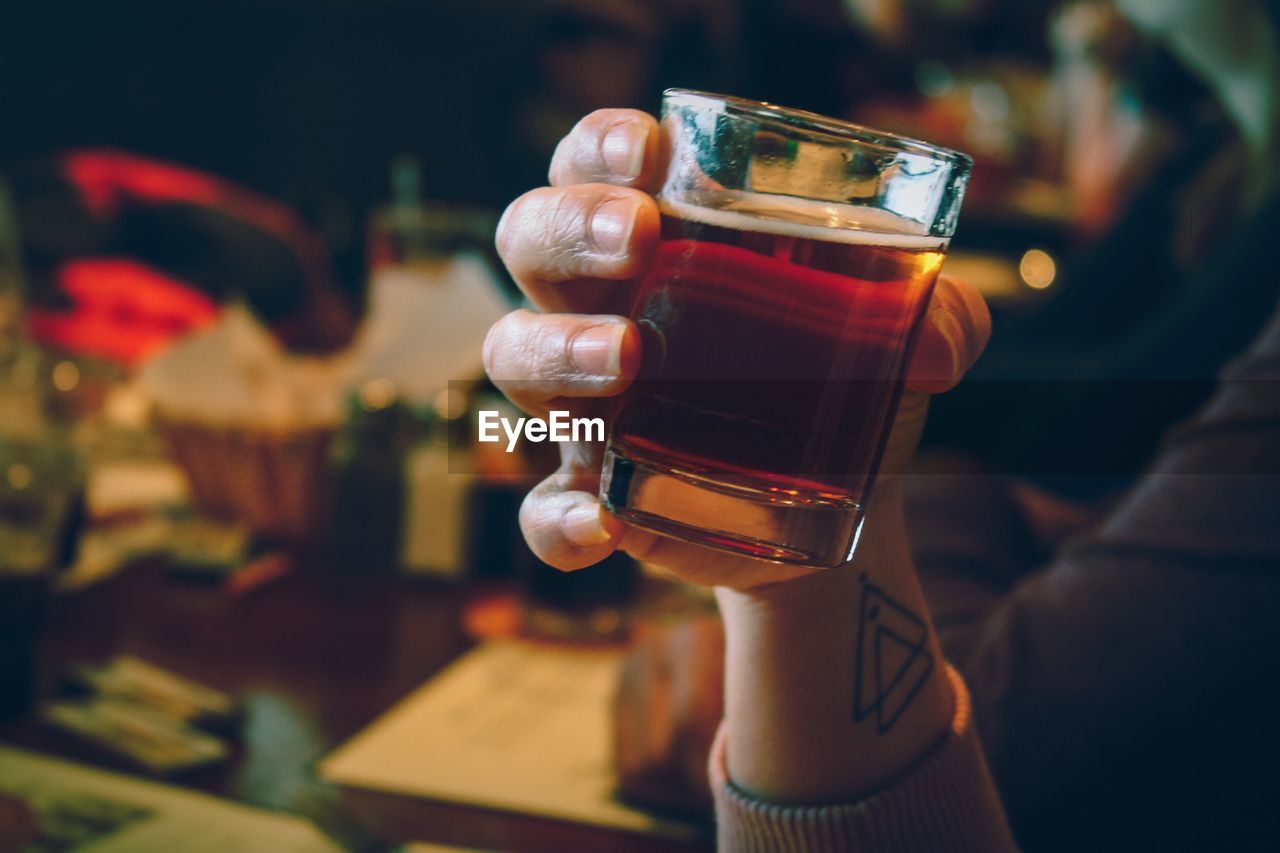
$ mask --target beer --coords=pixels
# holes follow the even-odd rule
[[[601,474],[601,498],[608,509],[631,524],[687,542],[774,561],[812,567],[835,567],[852,559],[862,527],[864,511],[897,409],[914,340],[958,215],[973,161],[961,153],[824,116],[734,97],[672,88],[663,98],[664,174],[659,199],[663,227],[652,270],[638,288],[630,313],[644,337],[642,374],[617,404]]]
[[[945,251],[947,239],[909,233],[914,225],[882,210],[733,191],[705,195],[697,205],[662,199],[662,232],[653,269],[638,290],[631,315],[642,331],[645,359],[641,378],[620,402],[612,433],[605,498],[612,508],[631,521],[666,531],[628,498],[636,463],[655,474],[768,508],[817,509],[824,518],[844,517],[844,525],[859,524],[901,393],[911,347]],[[735,530],[734,519],[720,518],[724,534],[740,550],[775,559],[814,561],[803,540],[823,536],[822,530],[796,531],[794,520],[758,538]],[[777,539],[800,540],[799,547],[778,548]],[[667,482],[663,500],[680,499]]]

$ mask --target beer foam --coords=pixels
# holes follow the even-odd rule
[[[763,198],[755,193],[716,193],[715,199],[727,198],[738,202],[736,207],[706,207],[665,198],[658,198],[660,210],[667,215],[715,227],[834,243],[914,250],[945,250],[950,238],[919,234],[920,224],[880,209],[771,196],[767,205],[750,206],[752,198]],[[803,222],[781,218],[790,215]]]

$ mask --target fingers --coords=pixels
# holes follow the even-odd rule
[[[656,191],[659,180],[659,125],[654,117],[644,112],[626,109],[602,109],[594,112],[582,119],[558,145],[548,174],[552,185],[561,187],[584,183],[604,183]]]
[[[605,511],[593,494],[581,489],[591,478],[561,472],[544,481],[527,495],[520,509],[520,525],[530,549],[543,561],[561,570],[574,570],[593,565],[613,553],[622,537],[623,524]]]
[[[687,582],[705,586],[726,584],[743,589],[789,580],[812,573],[814,569],[776,564],[747,558],[664,537],[627,525],[606,511],[594,495],[599,481],[597,470],[567,465],[562,471],[545,480],[530,492],[521,506],[520,525],[531,550],[546,563],[566,572],[594,565],[620,548],[636,559],[649,561]]]
[[[943,275],[938,279],[920,331],[920,336],[908,372],[907,387],[913,390],[929,393],[939,393],[954,387],[978,358],[988,342],[991,332],[991,318],[984,299],[971,285],[959,278]]]
[[[587,310],[599,307],[600,288],[583,287],[591,282],[603,285],[605,293],[620,291],[612,282],[636,277],[647,265],[658,239],[660,218],[653,198],[637,190],[597,183],[555,188],[538,188],[523,195],[507,208],[497,228],[496,248],[514,279],[535,304],[547,311]]]
[[[640,338],[635,325],[623,317],[562,314],[545,315],[526,310],[518,310],[505,316],[490,329],[482,348],[482,356],[487,374],[499,389],[516,405],[527,412],[543,415],[546,402],[563,397],[604,397],[616,395],[627,387],[638,371],[640,362]]]
[[[652,116],[637,110],[599,110],[582,119],[557,147],[550,170],[551,187],[530,191],[509,206],[497,228],[497,248],[510,273],[534,304],[548,311],[598,311],[619,307],[621,290],[608,283],[634,278],[646,268],[657,241],[660,219],[655,201],[642,190],[654,190],[661,174],[658,123]]]

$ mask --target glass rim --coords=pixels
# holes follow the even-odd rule
[[[663,90],[664,102],[669,99],[692,102],[720,103],[737,114],[779,123],[795,129],[821,133],[850,141],[928,157],[953,164],[967,171],[973,167],[973,159],[965,153],[903,135],[872,128],[808,111],[740,97],[676,87]]]

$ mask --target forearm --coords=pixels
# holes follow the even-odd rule
[[[854,801],[885,786],[919,762],[947,732],[953,703],[935,633],[928,618],[908,550],[899,483],[886,478],[873,500],[853,564],[757,591],[716,590],[726,628],[726,754],[730,779],[741,789],[770,802],[812,804]]]

